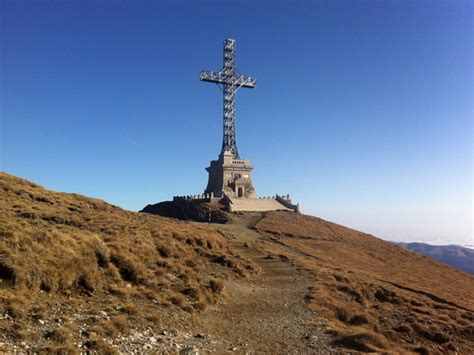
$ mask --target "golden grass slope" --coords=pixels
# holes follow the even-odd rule
[[[234,253],[221,233],[212,227],[192,225],[188,223],[145,214],[129,212],[99,200],[78,195],[52,192],[28,181],[0,172],[0,342],[17,342],[27,340],[33,343],[33,350],[51,351],[64,348],[66,352],[74,348],[72,344],[80,335],[97,334],[113,335],[126,331],[131,321],[144,327],[164,317],[164,309],[181,309],[192,313],[215,301],[222,289],[221,279],[233,276],[239,277],[255,271],[253,265]],[[47,331],[37,324],[47,324],[49,319],[66,319],[72,317],[78,321],[67,322],[67,326]],[[108,324],[97,324],[96,314],[105,310],[110,316]],[[107,352],[106,346],[92,339],[89,348]],[[87,329],[78,330],[85,322]]]
[[[53,192],[27,181],[0,172],[0,352],[12,351],[11,345],[27,341],[30,351],[71,353],[88,350],[109,353],[115,351],[102,339],[117,337],[133,329],[158,328],[163,323],[184,327],[186,320],[182,315],[191,315],[216,302],[223,291],[222,280],[257,272],[255,266],[232,250],[229,243],[234,237],[207,225],[201,225],[140,213],[129,212],[99,200],[78,195]],[[306,298],[309,306],[325,319],[337,345],[345,350],[366,352],[471,353],[474,346],[474,277],[463,272],[369,235],[313,217],[283,212],[271,212],[256,216],[254,228],[264,236],[258,243],[264,251],[299,266],[313,281]]]
[[[335,337],[335,344],[354,350],[383,352],[387,351],[429,353],[458,352],[468,354],[474,350],[474,278],[468,274],[380,239],[318,218],[282,212],[271,212],[264,215],[254,228],[268,237],[263,248],[274,254],[281,255],[310,272],[314,281],[314,287],[310,289],[307,298],[309,306],[325,317]]]

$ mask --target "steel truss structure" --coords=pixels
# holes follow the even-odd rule
[[[226,151],[231,152],[235,159],[240,159],[236,143],[235,131],[236,115],[236,103],[235,96],[238,89],[242,87],[247,88],[256,88],[256,79],[251,77],[239,75],[236,68],[235,61],[235,40],[229,38],[224,41],[224,66],[218,72],[205,70],[200,72],[200,80],[222,85],[222,89],[224,98],[224,102],[223,113],[224,111],[223,139],[221,155]]]

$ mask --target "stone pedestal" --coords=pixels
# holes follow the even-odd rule
[[[232,197],[255,198],[257,197],[255,190],[252,184],[251,173],[253,169],[248,160],[235,159],[231,152],[226,151],[220,155],[218,160],[211,161],[210,166],[206,169],[209,174],[209,178],[207,187],[204,193],[213,193],[215,197],[222,197],[224,194]]]

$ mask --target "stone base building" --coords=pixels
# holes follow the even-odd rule
[[[205,190],[205,193],[212,193],[216,197],[222,197],[225,195],[232,197],[247,198],[256,198],[257,196],[252,183],[251,174],[253,169],[248,160],[236,159],[231,152],[226,151],[220,155],[218,160],[214,160],[210,162],[210,166],[206,169],[209,174],[208,184]]]

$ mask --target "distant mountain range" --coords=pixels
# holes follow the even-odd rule
[[[433,245],[422,243],[405,243],[399,242],[398,244],[408,249],[437,260],[466,272],[474,275],[474,250],[458,245]]]

